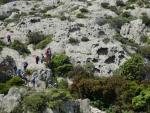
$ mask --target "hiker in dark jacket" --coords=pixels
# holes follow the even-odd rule
[[[35,57],[36,63],[37,64],[38,64],[40,59],[39,56],[37,56]]]
[[[24,70],[26,70],[28,66],[28,63],[27,62],[23,62],[23,66]]]

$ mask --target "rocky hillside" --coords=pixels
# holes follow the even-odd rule
[[[99,75],[106,75],[113,74],[111,73],[128,58],[129,58],[131,54],[139,50],[140,46],[147,46],[149,42],[150,29],[149,28],[150,5],[149,1],[145,0],[81,0],[44,0],[40,1],[15,1],[3,4],[0,7],[0,31],[1,41],[6,42],[6,38],[4,38],[7,32],[11,31],[12,36],[12,40],[18,40],[22,43],[26,45],[30,52],[26,57],[20,55],[21,53],[17,51],[12,48],[8,48],[5,46],[1,52],[2,58],[8,55],[13,57],[19,66],[21,62],[26,60],[30,62],[29,67],[37,69],[43,67],[42,65],[38,66],[33,65],[33,55],[39,55],[43,52],[45,47],[51,47],[53,54],[58,53],[65,53],[72,59],[72,63],[76,64],[77,63],[85,64],[87,62],[92,62],[95,67],[95,72]],[[43,38],[42,36],[46,37],[50,36],[50,41],[43,41],[44,46],[41,47],[40,41],[45,39],[39,39],[33,46],[33,41],[29,41],[29,37],[34,37],[35,35],[39,38]],[[29,31],[32,31],[32,36],[29,36]]]
[[[150,0],[0,0],[0,113],[107,113],[150,113],[150,80],[150,44]],[[50,48],[52,56],[48,56],[47,51],[48,48]],[[25,68],[24,66],[25,62],[29,64]],[[36,58],[39,58],[39,62],[36,62]]]

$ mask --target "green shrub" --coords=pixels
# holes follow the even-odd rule
[[[54,108],[62,108],[60,107],[62,103],[68,101],[72,99],[72,97],[69,92],[63,89],[53,89],[49,91],[47,95],[48,95],[49,99],[48,103],[48,107],[53,109]]]
[[[53,68],[58,68],[56,67],[63,66],[65,64],[70,64],[70,62],[69,57],[64,54],[57,54],[59,55],[55,55],[52,59],[51,63]]]
[[[141,46],[140,48],[139,46],[138,52],[144,57],[150,59],[150,46]]]
[[[150,18],[146,15],[148,14],[144,13],[143,14],[141,17],[142,20],[145,25],[150,26]]]
[[[82,37],[81,40],[81,41],[86,42],[90,40],[86,37]]]
[[[130,18],[129,17],[131,16],[130,12],[129,12],[126,11],[122,13],[122,17]]]
[[[58,88],[63,89],[67,89],[68,87],[68,81],[65,79],[63,79],[59,81],[58,84]]]
[[[150,88],[146,88],[148,89],[145,89],[140,93],[141,94],[133,98],[132,103],[135,110],[140,111],[145,111],[150,112],[150,106],[149,108],[150,104]]]
[[[0,51],[2,51],[3,47],[7,46],[6,45],[3,41],[0,40]]]
[[[121,75],[125,77],[126,79],[133,80],[141,80],[143,78],[144,64],[143,58],[138,54],[136,54],[134,55],[123,64],[120,69],[121,69]]]
[[[125,6],[124,2],[120,0],[117,0],[116,3],[117,6]]]
[[[116,6],[110,6],[107,8],[119,15],[121,12],[119,9],[118,10]]]
[[[73,65],[71,64],[65,64],[61,66],[58,66],[57,69],[56,67],[54,71],[55,71],[58,76],[62,76],[67,74],[67,73],[73,69]]]
[[[110,41],[110,39],[108,38],[104,38],[103,41],[105,44],[109,43]]]
[[[20,86],[25,83],[24,82],[20,77],[14,76],[16,77],[12,77],[8,82],[7,80],[7,85],[12,86]]]
[[[24,81],[19,77],[15,77],[17,76],[13,77],[9,80],[5,82],[7,83],[0,83],[0,94],[7,94],[8,90],[13,86],[20,86],[24,84]]]
[[[25,44],[24,44],[17,40],[13,40],[15,41],[11,44],[11,48],[16,50],[20,53],[19,54],[23,55],[26,54],[30,54],[30,52]]]
[[[7,0],[0,0],[0,5],[3,4],[7,3],[9,1]]]
[[[109,3],[105,2],[104,2],[100,4],[102,5],[101,6],[104,8],[109,8]]]
[[[42,93],[36,93],[34,94],[34,93],[28,96],[24,97],[23,101],[23,105],[24,111],[28,111],[28,110],[33,113],[41,113],[44,109],[45,111],[46,105],[46,100],[47,102],[46,96]]]
[[[36,45],[36,49],[44,49],[48,43],[49,44],[52,40],[52,35],[49,35],[44,38],[46,39],[44,39],[37,44]]]
[[[79,13],[75,16],[78,18],[87,18],[83,13]]]
[[[123,24],[124,26],[125,23],[129,23],[131,21],[129,19],[121,16],[117,17],[114,18],[110,19],[109,20],[109,21],[112,27],[114,27],[117,31],[121,31],[120,30]]]
[[[45,38],[45,35],[40,32],[29,32],[27,35],[28,39],[29,38],[28,42],[30,43],[28,44],[35,44],[36,45],[37,44]]]
[[[88,13],[89,12],[88,9],[84,8],[82,8],[80,9],[81,13]]]
[[[70,38],[69,41],[69,43],[74,44],[78,44],[79,42],[79,40],[74,38]]]

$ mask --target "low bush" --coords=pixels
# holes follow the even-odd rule
[[[24,44],[17,40],[13,40],[15,41],[11,44],[11,48],[16,50],[20,53],[19,54],[23,55],[28,54],[30,54],[30,52],[25,44]]]
[[[88,13],[89,12],[88,9],[84,8],[82,8],[80,9],[81,13]]]
[[[139,46],[138,52],[144,57],[148,59],[150,59],[150,46],[141,46],[140,48]]]
[[[51,63],[53,72],[58,76],[65,76],[71,69],[72,71],[73,66],[70,62],[70,61],[69,57],[63,54],[59,54],[61,55],[57,55],[52,58]]]
[[[28,96],[24,97],[23,101],[23,105],[24,111],[29,111],[33,113],[41,113],[44,109],[45,111],[46,105],[46,100],[47,102],[46,96],[42,93],[36,93],[34,94],[34,93]]]
[[[110,41],[110,39],[108,38],[104,38],[103,41],[105,44],[109,43]]]
[[[0,94],[7,94],[8,90],[13,86],[21,86],[25,83],[24,82],[20,77],[15,77],[17,76],[13,77],[7,81],[5,82],[7,83],[0,83]]]
[[[44,38],[46,39],[44,39],[37,44],[36,43],[36,47],[34,48],[39,49],[44,49],[48,43],[49,44],[52,40],[52,35],[49,35]]]
[[[79,42],[79,40],[74,38],[70,38],[69,41],[70,44],[78,44]]]
[[[36,45],[37,44],[45,38],[45,35],[40,32],[29,32],[27,35],[27,36],[29,39],[28,40],[29,44],[35,44]]]
[[[7,46],[6,45],[3,41],[0,40],[0,51],[2,51],[3,47]]]
[[[105,2],[101,3],[101,5],[102,7],[107,9],[108,7],[109,9],[109,3]]]
[[[81,41],[86,42],[90,40],[86,37],[82,37],[81,40]]]
[[[78,18],[87,18],[83,13],[79,13],[75,16]]]
[[[150,26],[150,18],[146,15],[148,14],[144,13],[143,14],[141,17],[142,20],[145,25]]]
[[[57,54],[59,55],[55,55],[52,59],[51,64],[52,62],[52,67],[55,68],[60,67],[58,66],[63,66],[65,64],[70,64],[70,62],[69,57],[64,54]]]
[[[124,2],[121,0],[117,0],[116,3],[117,6],[125,6]]]
[[[125,77],[126,79],[133,80],[142,80],[143,79],[144,67],[144,61],[142,57],[143,56],[138,55],[140,54],[136,54],[134,55],[129,59],[120,67],[121,71],[121,75]]]

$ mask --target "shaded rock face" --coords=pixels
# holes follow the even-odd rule
[[[20,88],[12,87],[9,91],[7,95],[5,97],[2,93],[0,96],[0,110],[1,112],[10,113],[14,108],[18,106],[21,99],[22,96],[23,98],[24,94],[25,96],[27,92],[26,89],[22,88],[18,89]]]
[[[12,60],[14,59],[8,56],[5,58],[0,57],[0,82],[2,82],[6,80],[11,76],[15,74],[15,70],[16,64],[14,60]]]

